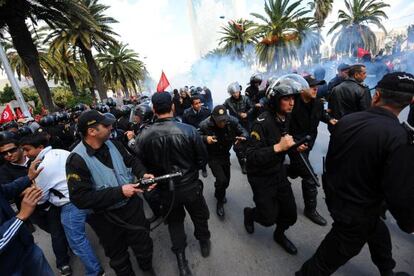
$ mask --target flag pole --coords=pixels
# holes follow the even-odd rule
[[[10,65],[2,44],[0,42],[0,58],[3,65],[9,81],[11,85],[15,95],[17,101],[22,111],[24,116],[30,119],[32,119],[32,117],[25,101],[24,100],[22,93],[18,84],[16,80]]]

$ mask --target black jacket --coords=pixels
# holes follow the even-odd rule
[[[178,116],[182,116],[185,110],[191,107],[191,101],[190,97],[186,96],[188,97],[182,98],[183,102],[181,104],[180,99],[182,97],[175,97],[174,96],[173,101],[175,108],[175,115]]]
[[[289,127],[289,133],[297,140],[298,140],[308,135],[312,136],[312,141],[308,143],[311,149],[312,148],[317,136],[318,126],[320,121],[328,124],[330,119],[331,119],[328,113],[324,110],[324,106],[320,99],[313,99],[308,103],[304,102],[300,96],[295,103],[294,107],[290,116]]]
[[[410,111],[408,116],[407,121],[413,128],[414,126],[414,105],[413,103],[410,107]]]
[[[248,176],[270,176],[279,175],[284,173],[283,163],[285,158],[286,152],[278,153],[275,152],[273,146],[279,142],[283,133],[287,131],[287,124],[278,120],[275,114],[269,111],[265,111],[257,118],[253,124],[246,152],[247,156],[247,170]]]
[[[365,111],[352,114],[345,117],[338,122],[332,134],[326,160],[326,180],[325,191],[327,203],[334,218],[345,214],[351,217],[358,216],[364,216],[364,214],[379,215],[381,211],[381,205],[385,200],[390,211],[403,231],[414,232],[414,173],[414,164],[413,160],[414,152],[414,145],[409,143],[410,142],[407,130],[401,126],[397,117],[385,108],[375,107]]]
[[[26,166],[24,166],[14,165],[8,162],[7,162],[2,166],[0,168],[0,184],[7,183],[11,182],[20,177],[26,176],[28,172],[28,168],[30,165],[30,161],[29,161]]]
[[[212,118],[210,117],[201,122],[199,131],[206,145],[208,153],[208,159],[213,160],[218,158],[221,159],[228,159],[230,155],[230,150],[235,141],[235,137],[240,136],[248,138],[249,134],[240,124],[236,118],[230,115],[228,119],[224,128],[218,128],[215,124]],[[216,136],[218,142],[211,144],[207,144],[207,136]]]
[[[185,110],[183,115],[182,118],[182,122],[193,126],[196,128],[199,128],[200,123],[208,117],[210,116],[211,112],[207,107],[202,106],[200,111],[198,112],[197,112],[191,107]]]
[[[328,92],[327,90],[328,95],[330,95],[333,89],[334,88],[338,85],[342,83],[345,79],[337,75],[334,78],[329,81],[328,86]]]
[[[237,118],[245,128],[246,126],[244,125],[248,122],[248,118],[252,116],[254,112],[254,107],[248,97],[241,95],[240,94],[240,99],[236,100],[232,97],[228,98],[224,103],[225,108],[226,107],[229,112],[229,114]],[[247,113],[248,116],[244,119],[240,117],[239,113]]]
[[[259,100],[265,96],[265,91],[261,91],[255,86],[253,86],[251,85],[246,88],[245,92],[246,98],[247,96],[253,105],[261,102]]]
[[[183,176],[174,180],[175,187],[182,190],[195,188],[193,187],[198,184],[199,170],[205,166],[207,159],[207,152],[200,135],[194,127],[187,124],[181,123],[172,118],[166,119],[158,119],[150,126],[144,130],[136,141],[135,150],[136,154],[143,162],[149,173],[159,176],[180,170],[183,174]],[[166,185],[158,185],[161,190]]]
[[[371,95],[369,90],[367,86],[363,84],[358,82],[354,78],[349,78],[333,89],[331,94],[329,97],[329,108],[331,111],[331,116],[336,119],[339,119],[346,115],[351,113],[365,110],[371,106]]]

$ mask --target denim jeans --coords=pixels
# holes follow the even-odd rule
[[[27,249],[26,253],[20,262],[20,264],[17,268],[18,270],[14,272],[11,276],[54,276],[54,274],[41,249],[37,245],[33,244]]]
[[[71,203],[69,203],[61,207],[61,221],[68,240],[69,245],[72,250],[81,260],[85,267],[85,275],[90,276],[95,276],[100,274],[103,270],[100,264],[99,260],[95,254],[93,249],[86,235],[85,225],[88,212],[88,210],[79,209]]]

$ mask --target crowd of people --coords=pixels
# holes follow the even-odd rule
[[[311,75],[290,74],[266,79],[260,74],[253,74],[243,96],[241,85],[235,81],[227,86],[228,97],[223,103],[213,104],[212,92],[206,87],[184,87],[171,93],[163,92],[133,100],[125,99],[121,106],[112,97],[91,107],[79,102],[73,109],[44,116],[38,121],[12,121],[1,126],[0,139],[1,166],[0,171],[0,266],[3,275],[54,275],[41,250],[34,242],[32,234],[36,226],[49,233],[56,266],[61,275],[71,275],[69,248],[80,259],[85,269],[85,275],[104,275],[105,271],[89,241],[85,228],[87,222],[94,230],[116,275],[135,275],[128,251],[131,247],[143,275],[155,275],[157,269],[153,267],[153,243],[150,232],[152,223],[163,221],[167,224],[173,252],[176,256],[179,275],[192,275],[185,252],[187,244],[184,222],[187,211],[194,226],[194,236],[199,241],[201,256],[208,258],[211,248],[209,221],[210,211],[203,194],[204,183],[199,177],[199,171],[205,179],[209,168],[215,179],[216,215],[225,220],[226,191],[231,181],[230,160],[232,148],[252,190],[254,208],[246,207],[242,210],[246,232],[253,235],[256,223],[266,227],[275,227],[273,238],[288,254],[296,255],[298,251],[293,241],[287,237],[287,231],[297,220],[296,204],[289,179],[301,178],[304,204],[304,215],[317,225],[326,226],[328,221],[317,212],[318,178],[308,157],[315,143],[320,122],[327,124],[331,135],[322,182],[327,205],[334,222],[331,229],[315,253],[295,275],[330,275],[358,253],[367,242],[373,259],[382,276],[407,274],[394,272],[395,262],[392,257],[390,234],[381,216],[389,209],[403,232],[414,233],[414,178],[412,174],[414,150],[414,76],[404,72],[385,73],[372,90],[364,83],[369,73],[366,64],[342,64],[337,67],[337,76],[326,83],[320,70]],[[400,124],[397,118],[401,110],[412,104],[407,124]],[[154,215],[149,218],[144,215],[143,200],[147,201]],[[146,185],[142,183],[161,176],[165,179]]]

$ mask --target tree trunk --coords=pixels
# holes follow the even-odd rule
[[[105,86],[97,65],[93,57],[91,50],[88,49],[81,43],[76,44],[78,45],[84,55],[88,68],[92,78],[92,80],[95,86],[98,91],[101,101],[107,98],[107,95]]]
[[[123,88],[125,95],[126,98],[129,98],[130,94],[129,96],[129,91],[126,80],[121,80],[121,84],[123,87]]]
[[[72,92],[75,97],[79,96],[79,93],[76,86],[76,83],[72,75],[68,74],[67,79],[68,79],[68,83]]]
[[[28,68],[34,84],[37,91],[44,106],[50,111],[55,111],[56,108],[52,100],[51,92],[45,79],[39,62],[39,55],[35,45],[34,44],[30,33],[25,22],[25,18],[21,16],[16,15],[10,16],[6,18],[6,22],[9,29],[9,32],[12,38],[13,44],[17,52],[24,62]]]
[[[91,93],[91,97],[92,96],[94,100],[96,100],[95,89],[94,87],[89,87]]]

